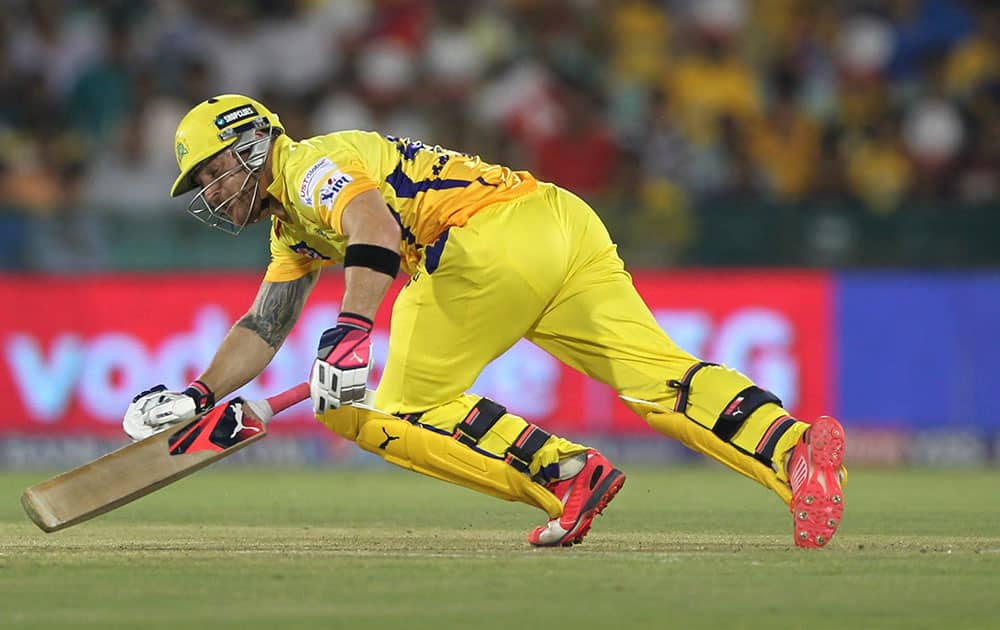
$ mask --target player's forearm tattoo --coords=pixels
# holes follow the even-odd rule
[[[313,272],[299,279],[286,282],[263,282],[248,313],[235,324],[253,331],[270,346],[276,350],[280,347],[294,325],[304,305],[305,301],[318,278],[318,272]]]

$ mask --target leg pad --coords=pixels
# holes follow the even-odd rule
[[[518,501],[540,508],[552,518],[558,518],[562,513],[562,504],[553,494],[502,459],[461,443],[449,434],[372,409],[358,406],[345,406],[338,409],[330,409],[316,416],[319,421],[338,435],[355,442],[363,449],[376,454],[394,465],[510,501]]]

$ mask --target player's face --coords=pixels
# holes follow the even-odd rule
[[[237,226],[249,225],[261,219],[264,215],[260,194],[255,194],[259,180],[252,175],[232,151],[226,150],[217,155],[197,171],[194,179],[202,189],[202,194],[207,202],[224,214]]]

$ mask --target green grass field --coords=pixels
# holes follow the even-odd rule
[[[488,498],[415,475],[391,471],[206,471],[103,517],[56,534],[42,534],[22,514],[18,499],[21,489],[47,475],[0,473],[0,627],[187,628],[546,628],[572,630],[586,628],[975,628],[1000,628],[1000,471],[852,471],[843,527],[829,547],[814,552],[793,548],[790,516],[777,499],[753,483],[718,468],[632,469],[626,486],[581,547],[535,551],[525,541],[526,532],[545,517],[535,509]]]

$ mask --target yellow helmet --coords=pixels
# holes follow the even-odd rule
[[[269,130],[271,136],[283,133],[283,128],[277,115],[255,99],[235,94],[224,94],[203,101],[190,110],[179,123],[175,135],[175,154],[180,172],[171,189],[171,196],[176,197],[195,188],[192,175],[200,164],[236,142],[244,132]]]

